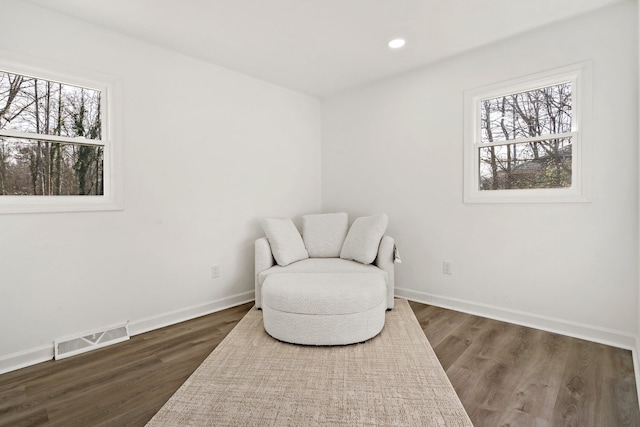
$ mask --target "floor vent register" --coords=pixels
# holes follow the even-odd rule
[[[68,357],[107,346],[128,340],[130,337],[127,323],[122,325],[116,326],[101,330],[87,333],[77,336],[60,339],[54,341],[54,355],[56,360],[62,359]]]

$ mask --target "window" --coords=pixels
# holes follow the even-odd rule
[[[113,172],[115,168],[115,150],[113,138],[113,98],[114,85],[107,82],[45,71],[14,64],[0,63],[0,212],[33,212],[119,209],[119,205]]]
[[[588,177],[586,117],[590,112],[589,94],[585,82],[590,70],[590,64],[583,63],[513,81],[465,92],[465,202],[476,203],[551,202],[555,201],[564,202],[587,201]]]

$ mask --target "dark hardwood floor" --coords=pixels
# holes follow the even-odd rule
[[[640,426],[640,417],[631,352],[617,348],[422,304],[409,302],[475,427],[524,427],[552,426],[609,427]]]
[[[426,305],[411,302],[411,306],[476,427],[531,427],[556,426],[607,427],[640,426],[640,420],[631,352],[624,350]],[[247,304],[134,337],[129,341],[59,361],[46,362],[0,376],[0,426],[143,426],[201,363],[253,305]]]
[[[253,305],[249,303],[190,321],[135,336],[128,341],[58,361],[50,361],[5,374],[0,375],[0,426],[109,426],[144,426],[148,421],[213,350]]]

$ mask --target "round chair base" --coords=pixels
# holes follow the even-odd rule
[[[383,277],[377,274],[364,273],[360,274],[290,274],[271,275],[265,281],[262,287],[262,306],[264,326],[267,333],[278,340],[291,343],[309,345],[343,345],[363,342],[377,335],[384,327],[386,307],[386,285]]]

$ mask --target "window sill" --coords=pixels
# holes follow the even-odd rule
[[[515,204],[526,203],[588,203],[592,200],[587,195],[573,188],[565,189],[544,189],[534,190],[530,189],[522,190],[492,190],[465,192],[464,203],[473,204],[502,204],[511,203]]]
[[[122,210],[123,208],[120,202],[104,196],[0,196],[0,214],[35,213],[68,212],[112,211],[117,210]]]

